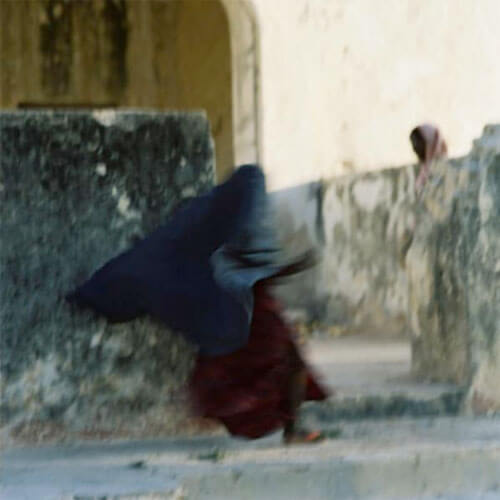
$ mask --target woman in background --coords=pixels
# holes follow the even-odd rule
[[[440,131],[436,126],[429,124],[423,124],[411,130],[410,139],[414,151],[420,161],[420,169],[415,186],[417,193],[421,191],[429,179],[430,175],[430,166],[433,161],[446,158],[447,154],[447,145]]]

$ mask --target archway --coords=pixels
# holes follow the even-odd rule
[[[94,0],[69,2],[62,0],[21,0],[14,2],[0,2],[2,33],[0,37],[2,66],[0,108],[32,107],[135,107],[159,109],[205,109],[210,120],[216,147],[217,179],[225,178],[236,164],[258,160],[257,75],[256,25],[253,15],[246,1],[228,0],[152,0],[140,2],[132,0]]]

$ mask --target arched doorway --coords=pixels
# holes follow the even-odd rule
[[[217,178],[221,179],[227,176],[237,162],[257,161],[258,157],[255,24],[246,2],[235,0],[93,0],[68,2],[64,0],[20,0],[13,2],[0,2],[1,32],[1,85],[0,108],[65,106],[91,108],[114,107],[136,107],[158,109],[204,109],[208,114],[216,147]]]

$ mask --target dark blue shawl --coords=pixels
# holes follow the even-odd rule
[[[90,307],[114,322],[128,321],[147,313],[172,329],[180,331],[200,348],[203,355],[219,355],[233,352],[247,343],[253,308],[253,286],[258,280],[272,276],[282,268],[276,264],[278,251],[269,215],[264,176],[259,167],[248,165],[238,168],[230,179],[204,195],[197,197],[173,214],[168,221],[134,247],[108,262],[85,283],[69,296],[69,300],[81,306]]]

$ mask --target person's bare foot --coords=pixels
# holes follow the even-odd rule
[[[314,444],[322,441],[326,438],[321,431],[316,430],[312,431],[305,430],[293,431],[295,432],[284,433],[283,440],[286,445],[293,444]]]

